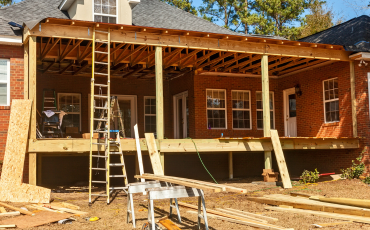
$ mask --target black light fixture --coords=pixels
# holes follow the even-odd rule
[[[296,84],[295,87],[295,93],[297,96],[301,96],[302,94],[302,92],[299,84]]]

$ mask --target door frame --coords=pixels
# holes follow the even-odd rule
[[[132,126],[131,131],[131,135],[133,139],[135,135],[134,130],[134,125],[137,124],[138,119],[137,116],[137,95],[127,95],[111,94],[111,96],[117,96],[117,99],[120,100],[125,99],[133,101],[133,102],[131,105],[131,109],[133,112],[134,113],[131,118],[131,124]],[[90,133],[90,109],[88,109],[88,129]],[[90,108],[90,101],[89,99],[88,102],[88,108]],[[90,100],[90,94],[89,92],[88,97]],[[105,93],[104,95],[106,95]]]
[[[188,96],[188,91],[185,91],[178,94],[174,95],[173,96],[173,106],[174,130],[174,138],[177,139],[179,138],[178,131],[178,119],[177,121],[178,113],[177,100],[180,99],[184,100],[183,101],[182,105],[183,117],[185,118],[184,121],[183,133],[183,137],[187,136],[187,128],[186,109],[186,99]]]
[[[283,115],[284,119],[284,135],[287,136],[288,136],[288,124],[286,119],[288,114],[286,113],[288,113],[287,109],[288,111],[287,96],[293,93],[291,93],[292,91],[295,95],[295,88],[293,87],[294,88],[290,88],[283,90],[283,97],[284,111]]]

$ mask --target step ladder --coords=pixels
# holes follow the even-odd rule
[[[42,107],[42,111],[40,115],[41,119],[41,133],[38,129],[39,127],[35,128],[37,129],[37,137],[40,138],[46,137],[51,138],[59,138],[57,137],[63,138],[63,134],[60,123],[59,118],[59,113],[57,110],[57,106],[56,93],[54,89],[45,89],[47,88],[43,89]],[[47,117],[44,113],[44,111],[48,111],[49,110],[55,112],[55,114],[50,117]]]
[[[57,109],[56,94],[54,89],[43,89],[43,98],[42,107],[42,111],[49,110],[56,111]]]
[[[110,83],[110,73],[111,57],[110,52],[111,48],[110,29],[107,31],[97,30],[94,26],[93,30],[92,55],[92,67],[90,115],[90,164],[89,187],[89,204],[92,204],[92,196],[106,197],[108,205],[110,202],[111,193],[115,190],[125,190],[128,188],[124,186],[116,187],[112,187],[110,181],[111,178],[124,178],[125,186],[128,184],[126,171],[120,140],[119,132],[116,133],[116,138],[112,140],[110,138],[110,125],[112,109],[111,108]],[[106,188],[105,193],[101,194],[92,194],[92,184],[105,184]],[[107,84],[95,84],[95,76],[105,76],[107,80]],[[111,175],[111,167],[122,167],[122,175]],[[100,172],[105,172],[105,180],[93,180],[93,175]],[[110,163],[112,154],[120,156],[120,163]],[[105,43],[105,51],[96,50],[96,43],[103,43],[102,48]],[[93,153],[93,147],[94,145],[103,150],[103,154],[97,153]],[[93,133],[99,133],[97,134],[103,138],[98,138],[97,142],[93,143]],[[96,39],[97,34],[102,35],[98,37],[106,36],[106,39]],[[93,158],[96,158],[97,162],[97,166],[93,167]],[[95,113],[96,109],[100,113],[99,117],[95,117]],[[104,160],[104,166],[99,165],[100,159]],[[104,67],[107,67],[107,73],[101,72]],[[103,66],[98,73],[97,66]],[[95,130],[94,128],[94,122],[98,122]],[[98,94],[94,93],[96,88],[98,88]],[[102,92],[104,88],[106,92]]]

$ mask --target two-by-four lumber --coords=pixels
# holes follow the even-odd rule
[[[0,213],[0,217],[16,216],[20,215],[20,212],[19,211],[14,211],[16,212],[12,212]]]
[[[229,208],[225,208],[228,210],[229,210],[241,213],[247,215],[249,215],[255,217],[267,219],[267,220],[278,221],[278,219],[276,218],[263,215],[259,214],[252,213],[248,212],[235,209]]]
[[[7,212],[4,207],[1,207],[0,205],[0,213],[7,213]]]
[[[162,181],[171,183],[181,185],[188,187],[206,190],[211,190],[214,192],[221,192],[222,190],[221,188],[214,186],[197,184],[195,183],[187,182],[169,178],[165,177],[155,176],[156,175],[149,176],[145,174],[141,176],[140,175],[136,175],[135,178],[141,178],[145,179]]]
[[[228,214],[214,210],[210,209],[206,209],[207,215],[208,213],[223,217],[234,219],[246,222],[248,222],[250,226],[257,227],[257,228],[279,230],[286,229],[286,228],[266,223],[259,222],[233,215]],[[193,205],[182,202],[178,202],[178,205],[192,209],[198,210],[198,206]]]
[[[282,148],[280,142],[277,130],[271,130],[271,139],[274,149],[274,151],[277,162],[279,169],[280,175],[282,179],[284,189],[285,188],[292,188],[292,186],[288,170]]]
[[[222,189],[222,191],[234,192],[241,193],[247,193],[247,189],[244,189],[231,186],[222,184],[217,184],[210,182],[203,181],[191,179],[178,177],[170,176],[163,176],[151,174],[144,174],[144,176],[151,176],[160,177],[182,181],[192,183],[203,185],[207,185],[220,188]]]
[[[308,210],[293,208],[286,208],[276,207],[266,206],[265,209],[269,210],[287,212],[295,213],[300,214],[315,215],[317,216],[329,218],[341,220],[346,220],[361,223],[365,223],[370,224],[370,218],[361,216],[350,215],[344,214],[335,213],[319,211]]]
[[[153,133],[145,133],[145,137],[147,144],[149,154],[154,174],[159,175],[164,175],[164,172],[161,163],[158,150],[156,144],[155,140],[154,135]]]
[[[241,213],[228,210],[220,208],[216,208],[217,211],[224,212],[224,213],[233,215],[241,217],[252,220],[264,223],[268,223],[268,221],[262,219],[254,218],[256,217],[251,217]]]
[[[35,215],[35,214],[29,211],[24,210],[13,206],[5,203],[0,202],[0,205],[7,208],[12,210],[17,211],[23,214],[32,216]]]

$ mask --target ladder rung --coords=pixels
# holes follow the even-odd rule
[[[127,187],[111,187],[108,189],[112,190],[123,189],[127,189]]]
[[[99,170],[106,171],[108,169],[104,168],[92,168],[92,170]]]
[[[97,121],[108,121],[108,119],[95,118],[92,120]]]
[[[94,109],[108,110],[108,108],[106,107],[94,107]]]
[[[123,153],[121,152],[109,152],[109,154],[114,155],[121,155]]]
[[[120,163],[111,163],[108,165],[115,167],[120,166],[124,166],[124,164]]]
[[[92,155],[92,157],[101,158],[107,158],[107,156],[101,155]]]
[[[93,183],[107,183],[107,181],[90,181]]]
[[[108,65],[108,63],[104,62],[93,62],[96,64]]]
[[[46,108],[57,108],[55,107],[43,107]]]
[[[94,86],[104,87],[108,87],[108,85],[102,84],[94,84]]]
[[[43,99],[51,99],[55,100],[55,98],[53,97],[46,97]]]
[[[95,50],[95,53],[105,54],[108,55],[108,52],[100,51]]]
[[[105,196],[106,197],[108,195],[104,194],[91,194],[91,196]]]
[[[107,44],[109,43],[107,41],[95,40],[95,42]]]
[[[115,178],[124,178],[127,176],[123,175],[110,175],[110,177]]]
[[[108,76],[108,74],[106,73],[102,73],[96,72],[93,74],[98,75]]]
[[[108,133],[108,131],[95,130],[92,132],[97,133]],[[95,119],[94,118],[94,120],[95,120]]]
[[[106,31],[96,30],[94,31],[98,33],[103,33],[108,34],[110,32]]]
[[[94,95],[94,97],[99,98],[104,98],[108,99],[108,96],[96,95]]]

